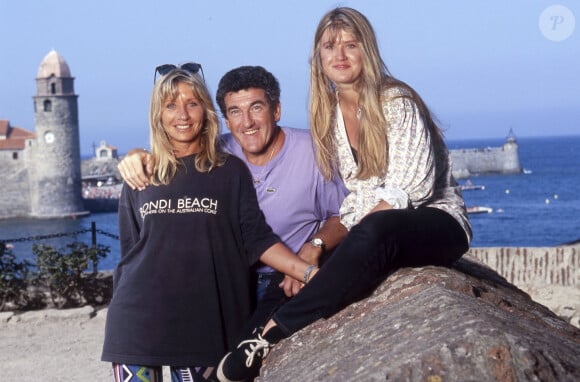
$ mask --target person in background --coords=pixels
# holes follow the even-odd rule
[[[461,257],[468,249],[472,233],[459,187],[453,178],[447,150],[441,133],[420,96],[409,86],[390,75],[381,57],[373,28],[365,16],[352,8],[341,7],[328,12],[321,20],[316,31],[311,59],[310,110],[311,131],[317,150],[317,160],[321,171],[328,179],[338,170],[350,193],[343,202],[340,210],[342,223],[350,231],[308,284],[293,298],[280,307],[263,328],[257,328],[254,334],[240,342],[237,348],[222,359],[216,371],[219,381],[241,381],[254,375],[273,345],[320,318],[328,317],[346,306],[367,296],[391,273],[401,267],[416,267],[428,265],[448,266]]]
[[[119,218],[121,258],[114,272],[113,296],[108,309],[102,360],[113,363],[115,381],[161,381],[163,365],[171,366],[172,381],[205,381],[226,351],[232,348],[251,312],[250,267],[259,260],[298,280],[314,272],[310,265],[293,254],[270,229],[259,207],[251,175],[244,163],[236,157],[224,153],[219,144],[219,120],[204,81],[198,73],[200,64],[187,63],[178,67],[169,64],[157,67],[155,73],[161,74],[152,91],[150,111],[151,173],[148,179],[150,186],[139,192],[124,186],[119,203]]]
[[[261,66],[241,66],[226,73],[219,82],[216,98],[230,133],[222,135],[222,144],[226,151],[242,159],[251,171],[260,207],[273,230],[289,248],[310,264],[318,265],[323,253],[330,251],[346,236],[346,229],[340,224],[339,208],[347,192],[339,176],[326,180],[318,169],[310,133],[306,130],[279,126],[282,110],[280,99],[280,86],[274,75]],[[297,293],[301,284],[288,277],[283,285],[285,289],[281,291],[279,287],[284,275],[261,263],[257,269],[257,300],[262,301],[269,284],[274,286],[267,299],[269,303],[260,304],[260,309],[271,312],[277,304],[285,300],[285,294],[289,296]],[[149,183],[142,166],[148,162],[148,155],[142,150],[131,150],[118,166],[124,180],[135,189],[144,189]]]

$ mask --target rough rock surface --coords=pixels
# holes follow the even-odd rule
[[[451,269],[438,267],[406,268],[395,272],[368,298],[346,308],[329,319],[318,321],[275,346],[268,357],[257,381],[558,381],[580,381],[580,330],[558,317],[546,307],[535,302],[526,294],[474,258],[465,257]]]

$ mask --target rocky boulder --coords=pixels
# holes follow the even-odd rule
[[[535,302],[526,294],[474,258],[464,257],[453,268],[431,267],[402,269],[394,273],[368,298],[350,306],[328,319],[315,322],[273,348],[262,369],[258,381],[552,381],[580,381],[580,330],[557,316],[546,307]]]

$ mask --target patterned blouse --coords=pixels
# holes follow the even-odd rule
[[[438,208],[448,213],[455,218],[465,231],[469,243],[471,241],[472,233],[461,191],[451,173],[451,166],[446,146],[434,147],[417,105],[407,97],[393,98],[408,92],[402,88],[391,88],[384,92],[383,110],[386,119],[390,121],[388,133],[389,149],[389,163],[386,177],[380,178],[375,176],[362,180],[356,178],[358,167],[349,142],[340,106],[337,104],[335,138],[337,143],[339,171],[350,194],[344,200],[340,210],[342,224],[349,229],[360,221],[381,199],[385,200],[395,208],[407,208],[430,207]]]

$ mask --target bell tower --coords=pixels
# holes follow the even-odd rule
[[[68,64],[56,51],[52,50],[44,58],[39,66],[36,82],[37,92],[34,98],[34,106],[36,141],[36,146],[34,152],[34,163],[31,180],[31,215],[40,218],[53,218],[84,215],[88,213],[83,209],[82,196],[78,113],[77,100],[78,96],[74,94],[74,79],[71,75]]]

